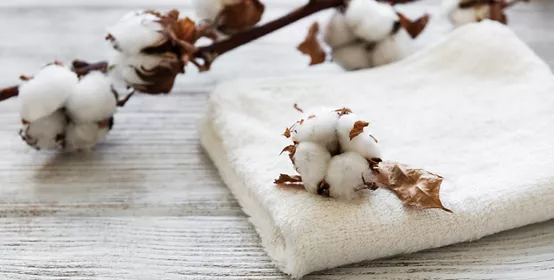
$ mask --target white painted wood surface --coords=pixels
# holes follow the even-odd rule
[[[259,243],[259,239],[234,198],[221,182],[216,171],[198,145],[196,124],[205,107],[208,93],[218,82],[237,77],[263,77],[303,72],[338,71],[330,65],[308,69],[306,59],[293,48],[303,37],[311,18],[221,57],[215,64],[212,72],[201,74],[190,68],[186,76],[180,77],[174,92],[167,96],[136,96],[116,117],[116,125],[108,140],[89,155],[63,155],[47,152],[37,152],[25,146],[17,134],[19,124],[15,99],[0,103],[0,253],[0,279],[288,279],[273,266]],[[554,279],[554,220],[503,233],[474,242],[389,259],[351,265],[310,275],[308,279]],[[105,47],[103,40],[105,27],[131,8],[131,1],[98,1],[93,8],[82,1],[40,1],[41,6],[59,6],[38,8],[29,0],[24,0],[0,9],[0,35],[0,87],[16,83],[20,73],[32,74],[41,65],[54,59],[68,61],[74,58],[102,60]],[[554,34],[554,3],[548,0],[537,0],[534,4],[518,7],[510,12],[511,26],[541,57],[554,67]],[[303,1],[267,1],[268,19],[284,13]],[[168,7],[173,0],[142,0],[136,2],[137,7]],[[185,14],[191,14],[190,1],[183,0],[176,6]],[[432,9],[436,1],[424,1],[417,7],[421,10]],[[326,12],[315,17],[323,20]]]

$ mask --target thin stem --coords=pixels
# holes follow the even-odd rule
[[[120,107],[124,107],[127,102],[132,97],[135,92],[135,89],[131,89],[130,91],[123,99],[119,100],[118,99],[117,106]]]
[[[8,99],[12,97],[18,96],[19,90],[19,86],[13,86],[11,87],[10,87],[3,89],[0,90],[0,101],[2,101]]]

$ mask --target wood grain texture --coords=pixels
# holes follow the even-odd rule
[[[215,169],[199,147],[196,125],[205,108],[209,91],[220,82],[239,77],[267,77],[287,74],[338,71],[337,66],[327,65],[307,68],[308,59],[294,49],[302,39],[309,24],[315,19],[325,19],[329,13],[322,13],[223,56],[215,62],[212,72],[200,74],[190,67],[186,76],[180,77],[173,93],[166,96],[136,96],[116,116],[115,128],[106,141],[88,155],[65,155],[52,152],[37,152],[25,146],[18,136],[17,99],[0,103],[0,248],[0,279],[287,279],[272,264],[260,245],[258,237],[237,202],[220,180]],[[305,279],[547,279],[554,279],[554,220],[488,237],[479,241],[383,260],[362,263],[316,273]],[[7,39],[0,42],[0,87],[16,83],[20,73],[32,74],[37,68],[54,59],[69,61],[74,58],[93,60],[103,59],[106,48],[103,38],[105,27],[131,8],[131,2],[101,1],[91,7],[68,1],[40,9],[24,0],[23,7],[0,8],[0,34]],[[554,67],[554,35],[550,32],[554,27],[554,2],[544,0],[514,8],[509,14],[512,28],[550,65]],[[267,1],[267,20],[291,10],[298,1]],[[171,1],[140,0],[136,5],[168,8]],[[416,11],[434,10],[438,1],[425,1],[416,7]],[[190,1],[183,0],[177,7],[185,14],[192,14]]]

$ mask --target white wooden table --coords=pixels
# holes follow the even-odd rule
[[[302,38],[313,17],[221,57],[212,72],[201,74],[190,68],[186,76],[180,77],[174,92],[167,96],[136,96],[117,114],[115,127],[108,139],[89,155],[61,155],[51,152],[37,152],[25,146],[17,134],[19,127],[16,98],[0,104],[0,279],[288,279],[272,265],[260,244],[258,237],[237,202],[218,177],[217,172],[199,146],[196,125],[204,109],[209,91],[219,82],[238,76],[247,77],[273,76],[309,71],[326,71],[326,67],[307,69],[307,60],[294,49]],[[106,26],[131,9],[141,7],[169,9],[176,6],[185,14],[192,14],[190,0],[93,1],[50,1],[23,0],[0,3],[0,87],[16,83],[20,73],[32,74],[42,65],[55,59],[66,61],[76,58],[102,60],[106,46],[103,40]],[[554,279],[554,220],[500,234],[477,241],[390,259],[362,263],[313,274],[306,279]],[[547,0],[534,0],[535,4],[519,6],[510,12],[511,26],[541,57],[554,67],[554,2]],[[283,0],[267,1],[266,20],[284,13],[305,1]],[[422,10],[431,9],[437,1],[429,0],[419,4]],[[321,13],[315,17],[323,20],[328,13]]]

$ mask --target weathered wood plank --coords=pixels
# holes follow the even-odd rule
[[[159,216],[155,217],[108,217],[101,218],[75,217],[5,218],[0,220],[0,275],[13,279],[47,279],[69,277],[80,279],[237,279],[243,277],[250,279],[287,279],[275,269],[260,245],[257,235],[244,217],[177,217]],[[527,227],[485,238],[479,242],[467,243],[389,259],[357,264],[318,273],[306,277],[307,280],[370,279],[548,279],[554,268],[554,222]]]

